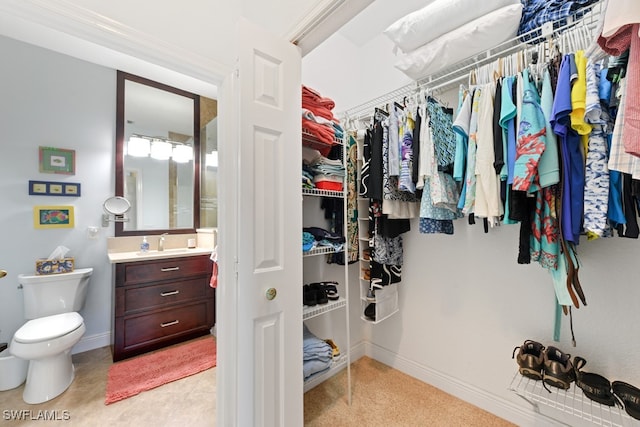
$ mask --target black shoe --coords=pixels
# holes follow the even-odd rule
[[[371,303],[365,308],[364,313],[365,317],[373,321],[377,320],[376,319],[376,303]]]
[[[325,282],[324,284],[324,288],[328,299],[334,301],[338,300],[339,296],[337,288],[337,282]]]
[[[311,292],[315,292],[315,297],[318,304],[327,304],[329,300],[327,294],[324,283],[311,283],[309,286],[311,290]]]
[[[309,285],[303,285],[303,304],[307,306],[314,306],[318,303],[316,294],[315,290],[312,290]]]

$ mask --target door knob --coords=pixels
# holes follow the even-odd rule
[[[272,300],[276,297],[277,293],[276,289],[274,288],[269,288],[266,292],[266,297],[268,300]]]
[[[7,271],[4,270],[0,270],[0,278],[4,278],[7,275]]]

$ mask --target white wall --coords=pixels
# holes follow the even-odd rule
[[[70,248],[69,255],[75,257],[77,267],[94,267],[94,273],[91,280],[85,309],[81,311],[87,327],[86,337],[108,335],[111,328],[112,271],[106,255],[106,237],[113,234],[113,227],[101,228],[102,202],[113,194],[114,178],[115,107],[116,74],[114,70],[94,65],[0,36],[0,51],[3,57],[0,84],[0,126],[2,137],[0,144],[2,163],[0,170],[0,193],[2,197],[0,213],[0,267],[9,273],[0,283],[0,342],[7,342],[24,322],[23,314],[22,291],[18,289],[17,275],[21,273],[33,273],[36,258],[47,257],[59,244]],[[38,164],[38,146],[50,146],[76,150],[76,172],[74,176],[39,173]],[[34,205],[72,205],[75,209],[75,227],[71,229],[34,229],[32,211]],[[29,196],[28,191],[28,180],[76,182],[81,184],[81,197]],[[88,239],[87,226],[99,226],[98,240]]]
[[[640,254],[640,241],[618,238],[589,241],[583,238],[578,248],[581,261],[580,278],[589,305],[573,311],[577,347],[571,347],[568,316],[562,316],[561,342],[553,343],[553,326],[555,309],[553,287],[547,272],[536,264],[517,265],[518,226],[504,225],[484,234],[481,223],[470,226],[465,218],[455,222],[454,236],[418,234],[418,220],[412,220],[410,232],[404,235],[404,261],[402,282],[400,286],[400,313],[375,327],[362,323],[363,333],[372,343],[369,353],[380,360],[518,423],[524,423],[513,412],[531,413],[531,406],[507,389],[518,367],[511,357],[513,349],[527,339],[537,340],[547,345],[555,345],[567,352],[587,358],[586,371],[599,373],[612,380],[616,379],[640,386],[640,346],[635,325],[640,321],[637,264]],[[390,58],[390,46],[381,35],[358,48],[339,35],[335,35],[303,59],[303,82],[335,100],[342,110],[351,108],[404,85],[407,81],[396,74]],[[350,68],[320,71],[316,65],[330,63],[355,64],[356,76]],[[456,93],[450,92],[441,96],[455,106]],[[573,425],[580,424],[575,419],[567,421]]]
[[[395,57],[392,51],[393,45],[385,36],[381,34],[362,46],[355,45],[339,32],[329,37],[326,41],[303,58],[303,84],[315,89],[324,96],[332,98],[337,103],[333,113],[340,113],[379,96],[383,95],[411,82],[409,78],[399,71],[391,66]]]

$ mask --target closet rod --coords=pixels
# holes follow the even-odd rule
[[[582,18],[576,19],[574,15],[553,22],[553,26],[566,19],[566,24],[554,28],[551,34],[542,34],[541,28],[537,28],[499,44],[485,51],[462,60],[436,73],[377,97],[367,102],[337,114],[340,118],[357,120],[371,115],[372,109],[411,95],[423,90],[430,92],[447,88],[467,78],[470,71],[493,60],[531,47],[549,37],[554,37],[567,30],[584,26],[593,31],[598,27],[600,17],[603,12],[603,2],[601,1],[591,6],[589,11],[579,11],[584,14]],[[537,32],[541,33],[527,41],[522,43],[521,39],[535,34]]]

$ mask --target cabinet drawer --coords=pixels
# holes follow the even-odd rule
[[[121,286],[136,283],[151,282],[201,275],[207,275],[211,273],[211,261],[207,255],[178,258],[174,258],[140,263],[131,263],[119,264],[123,270],[121,277],[123,279],[116,284]]]
[[[142,285],[118,288],[115,293],[123,295],[118,295],[118,301],[123,301],[118,305],[116,315],[124,315],[141,310],[153,309],[172,304],[179,304],[186,301],[211,297],[213,289],[210,288],[207,280],[203,278],[194,278],[185,280],[173,281],[155,285]]]
[[[212,317],[208,312],[210,305],[205,300],[191,305],[164,310],[159,310],[151,313],[124,319],[124,349],[147,344],[151,342],[194,331],[200,329],[206,329],[213,325],[208,325],[208,320]]]

